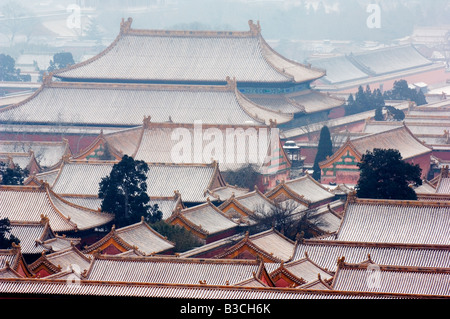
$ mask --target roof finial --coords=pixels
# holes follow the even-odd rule
[[[261,31],[261,28],[258,20],[256,24],[254,24],[253,20],[249,20],[250,31],[253,36],[257,36],[259,35]]]
[[[151,120],[151,116],[144,116],[143,123],[144,130],[145,129],[150,127]]]
[[[131,29],[132,18],[130,16],[127,20],[126,22],[123,17],[122,20],[120,24],[120,32],[121,34],[126,33]]]

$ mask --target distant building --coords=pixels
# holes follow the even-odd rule
[[[372,90],[377,89],[384,91],[392,89],[394,82],[402,79],[411,84],[418,83],[424,83],[429,86],[438,84],[445,83],[448,77],[445,63],[438,62],[434,62],[420,53],[414,45],[405,45],[389,47],[346,55],[342,55],[331,57],[310,59],[309,61],[314,67],[327,69],[327,75],[315,81],[316,89],[324,91],[339,93],[355,93],[360,85],[365,88],[368,84]]]
[[[356,185],[359,179],[360,171],[357,165],[361,160],[362,156],[368,151],[372,151],[376,148],[383,149],[393,149],[398,150],[405,161],[414,164],[418,164],[422,170],[422,177],[426,178],[430,169],[432,149],[417,139],[406,126],[401,126],[393,129],[352,139],[349,138],[335,153],[324,161],[319,163],[321,171],[321,182],[325,184],[331,183],[352,185]]]

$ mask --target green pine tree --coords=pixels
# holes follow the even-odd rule
[[[384,199],[409,200],[416,200],[417,196],[413,189],[409,186],[411,184],[422,185],[421,174],[421,169],[419,165],[413,165],[404,161],[399,151],[392,149],[374,149],[363,154],[361,161],[358,165],[360,172],[360,177],[356,187],[357,197],[361,198]]]
[[[333,154],[331,135],[328,127],[324,126],[321,130],[319,139],[318,150],[315,159],[313,169],[314,171],[312,176],[315,180],[319,181],[321,177],[321,172],[320,168],[319,163],[323,161],[329,156]]]
[[[121,161],[113,166],[111,173],[102,180],[99,185],[99,196],[102,200],[101,209],[106,212],[115,214],[115,226],[122,227],[139,222],[143,216],[146,222],[153,223],[161,220],[162,214],[157,205],[149,205],[150,198],[147,193],[147,173],[149,169],[148,165],[143,161],[135,160],[131,157],[124,155]]]

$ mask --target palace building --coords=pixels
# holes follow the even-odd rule
[[[331,156],[319,164],[322,172],[321,177],[321,182],[325,184],[330,183],[356,185],[360,175],[358,164],[365,153],[374,149],[394,149],[398,150],[405,161],[412,164],[418,164],[422,170],[422,178],[427,177],[430,167],[430,160],[432,152],[432,148],[423,143],[411,133],[407,126],[403,125],[393,129],[357,137],[353,139],[348,138],[346,142]]]
[[[333,110],[342,106],[345,101],[312,89],[311,83],[325,75],[325,71],[287,59],[272,49],[262,37],[260,24],[249,21],[250,31],[181,31],[132,29],[132,18],[122,21],[119,34],[109,46],[97,55],[85,61],[54,72],[44,77],[42,86],[31,96],[0,111],[0,123],[4,124],[0,133],[0,139],[7,140],[19,139],[30,141],[60,141],[66,139],[75,157],[86,150],[101,133],[108,134],[140,126],[146,117],[153,123],[170,123],[173,130],[180,125],[199,123],[212,126],[225,125],[247,128],[273,127],[282,128],[291,127],[302,123],[326,120],[333,116]],[[271,187],[289,175],[290,162],[282,159],[283,151],[280,142],[272,145],[278,151],[279,162],[265,172],[264,187]]]

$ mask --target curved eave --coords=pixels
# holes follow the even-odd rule
[[[280,73],[291,78],[295,83],[311,82],[321,78],[326,75],[326,71],[317,68],[313,68],[288,59],[281,55],[269,46],[262,36],[260,34],[259,38],[262,50],[263,55],[267,62]]]
[[[251,101],[240,92],[236,86],[235,92],[238,102],[246,113],[260,123],[265,123],[266,125],[270,125],[273,123],[281,124],[286,123],[290,121],[294,118],[294,114],[290,113],[286,113],[276,112],[257,104]]]

